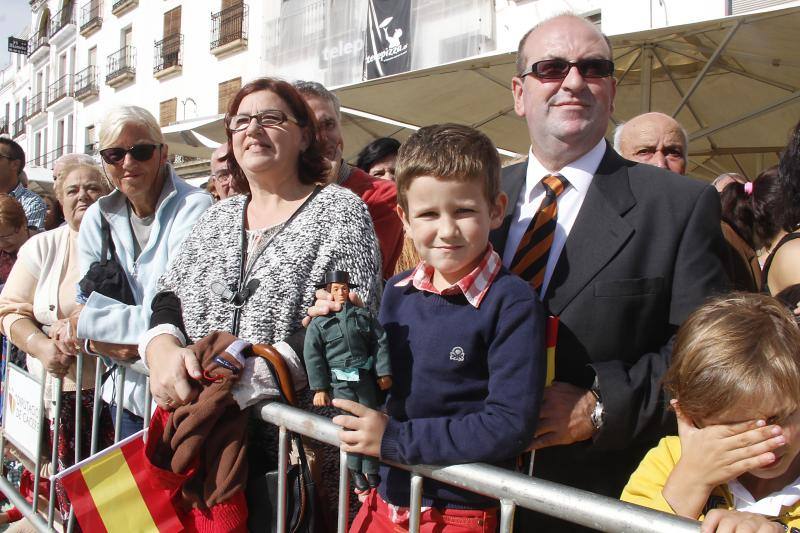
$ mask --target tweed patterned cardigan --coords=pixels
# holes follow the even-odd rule
[[[369,307],[377,311],[382,287],[380,278],[381,266],[380,254],[371,218],[364,203],[353,193],[336,185],[328,185],[315,196],[289,225],[280,232],[258,258],[249,278],[259,278],[260,285],[242,308],[238,337],[255,344],[278,342],[300,328],[307,309],[314,301],[315,286],[329,270],[345,270],[350,273],[352,282],[360,285],[357,290]],[[234,307],[212,292],[211,285],[215,280],[231,287],[236,283],[240,270],[242,217],[246,196],[238,195],[215,204],[202,215],[159,283],[159,291],[172,291],[181,299],[185,327],[190,339],[198,340],[215,330],[231,331]]]

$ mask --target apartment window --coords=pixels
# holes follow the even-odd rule
[[[60,157],[64,152],[65,123],[65,120],[62,119],[57,122],[56,143],[56,157]]]
[[[73,132],[74,128],[74,119],[72,114],[68,114],[66,121],[66,143],[69,152],[74,152],[73,146],[74,138]]]
[[[164,38],[173,35],[181,33],[181,6],[177,7],[164,13],[163,28],[163,34]]]
[[[96,66],[97,64],[97,48],[98,47],[94,46],[88,50],[87,65],[90,66]]]
[[[160,103],[160,124],[162,127],[170,124],[176,122],[177,106],[177,97]]]
[[[95,129],[95,125],[91,125],[85,128],[85,141],[84,152],[91,155],[95,154],[97,149],[96,144]]]
[[[218,113],[226,114],[229,103],[239,90],[241,87],[241,77],[240,77],[220,83],[219,85],[218,108]]]

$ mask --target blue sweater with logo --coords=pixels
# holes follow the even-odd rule
[[[398,275],[387,283],[380,309],[380,321],[386,330],[390,347],[393,385],[388,394],[386,406],[390,419],[381,443],[381,458],[399,463],[444,465],[484,461],[509,468],[531,441],[536,427],[545,378],[545,317],[541,304],[531,286],[502,267],[477,310],[462,295],[442,296],[418,290],[411,285],[395,287],[409,272]],[[496,505],[496,501],[425,478],[423,489],[423,506],[466,508],[484,508]],[[409,506],[409,472],[382,464],[379,493],[389,504]]]

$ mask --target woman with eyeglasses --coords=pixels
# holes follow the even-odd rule
[[[80,231],[78,247],[82,278],[93,264],[101,260],[103,239],[110,236],[118,261],[126,275],[135,303],[122,303],[122,296],[93,293],[77,295],[83,305],[72,315],[81,347],[90,353],[97,353],[123,361],[131,361],[139,357],[136,348],[140,336],[147,330],[151,311],[151,301],[156,292],[156,284],[198,218],[211,204],[210,196],[180,179],[167,162],[168,148],[156,119],[145,109],[134,106],[121,106],[110,110],[100,125],[99,140],[103,171],[115,188],[112,193],[100,199],[87,210]],[[124,371],[123,409],[114,404],[115,394],[123,385],[120,377],[123,372],[118,367],[103,386],[103,399],[112,406],[112,416],[121,418],[121,438],[142,429],[145,412],[146,377],[130,368]],[[70,339],[73,349],[78,349],[73,335]]]
[[[17,347],[25,351],[28,371],[38,380],[44,368],[48,374],[45,383],[46,414],[50,427],[45,448],[49,459],[53,432],[57,428],[59,437],[58,454],[59,471],[75,463],[76,401],[81,408],[81,458],[88,458],[90,450],[96,362],[92,357],[84,359],[78,393],[77,362],[72,351],[56,340],[58,331],[70,327],[68,317],[76,307],[76,287],[79,277],[77,245],[79,230],[86,211],[97,199],[111,191],[107,181],[95,164],[77,163],[64,166],[60,178],[55,184],[55,196],[63,207],[66,224],[34,236],[19,249],[18,258],[0,295],[0,330]],[[98,429],[100,447],[109,445],[113,440],[113,427],[108,409],[102,409]],[[61,512],[61,519],[66,520],[70,507],[60,483],[56,487],[56,508]],[[54,425],[55,377],[62,378],[62,403],[58,424]],[[33,476],[27,471],[27,483],[33,484]]]
[[[330,270],[347,270],[367,305],[376,307],[381,289],[381,258],[370,216],[364,203],[351,192],[336,185],[323,186],[329,167],[322,155],[322,147],[315,118],[300,94],[287,82],[263,77],[247,84],[232,98],[226,119],[229,152],[224,156],[237,189],[244,192],[216,203],[201,218],[159,284],[163,291],[154,302],[153,329],[141,340],[140,349],[146,352],[154,400],[168,411],[192,401],[198,390],[195,381],[202,376],[196,354],[185,347],[217,330],[227,331],[252,344],[272,344],[290,366],[297,390],[307,385],[301,357],[302,341],[294,341],[303,331],[302,321],[308,308],[314,304],[315,288]],[[265,469],[267,453],[277,453],[270,437],[257,431],[262,437],[250,444],[251,478],[256,479]],[[338,465],[338,452],[328,464],[334,495]],[[242,375],[249,375],[249,364],[258,372],[259,358],[248,359]],[[259,397],[234,397],[241,406],[257,401]],[[305,406],[311,406],[311,394],[304,394]],[[233,497],[241,502],[241,492]]]

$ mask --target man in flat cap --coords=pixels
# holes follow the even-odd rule
[[[352,400],[375,410],[380,404],[376,383],[384,392],[392,385],[389,351],[385,332],[378,321],[367,309],[350,304],[348,296],[350,289],[357,286],[350,282],[348,271],[330,271],[316,288],[325,288],[342,307],[340,311],[317,317],[312,320],[307,329],[303,351],[310,388],[315,391],[313,402],[315,406],[331,405],[331,397]],[[378,463],[376,458],[349,453],[347,461],[357,492],[364,492],[379,484]]]

